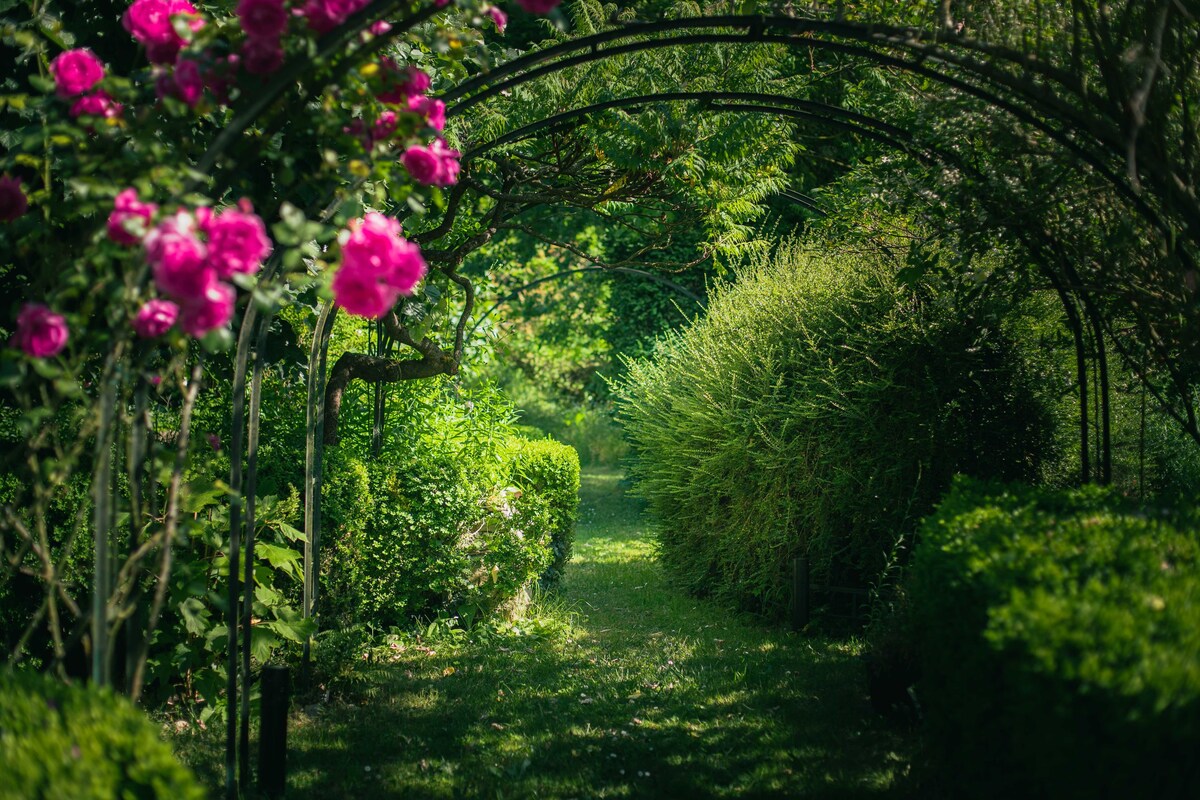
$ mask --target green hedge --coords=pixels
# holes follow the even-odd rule
[[[630,364],[627,379],[617,390],[621,413],[635,453],[631,471],[638,492],[647,499],[662,560],[681,585],[699,594],[713,593],[741,606],[781,615],[790,600],[790,560],[808,555],[818,583],[870,585],[883,570],[890,550],[930,511],[956,472],[1024,480],[1036,473],[1048,434],[1050,417],[1035,398],[1032,379],[1014,342],[976,306],[973,320],[931,288],[902,286],[883,257],[782,247],[776,256],[741,272],[737,283],[714,290],[706,315],[679,334],[666,338],[651,359]]]
[[[579,502],[580,472],[580,458],[574,448],[549,439],[532,441],[516,439],[511,448],[511,468],[513,484],[523,492],[542,497],[548,503],[550,515],[550,548],[552,552],[552,561],[540,578],[542,588],[551,588],[560,582],[571,557]]]
[[[36,675],[0,672],[0,800],[201,800],[206,796],[188,769],[177,762],[169,746],[160,739],[154,725],[128,701],[106,690],[100,691],[77,686],[70,687]]]
[[[1200,616],[1200,548],[1196,518],[1136,509],[1097,489],[1054,492],[962,480],[923,525],[910,573],[912,624],[923,670],[919,693],[925,704],[938,771],[961,796],[1008,798],[1200,798]]]
[[[471,461],[433,452],[403,460],[387,457],[368,463],[339,447],[329,450],[323,492],[322,608],[328,623],[367,623],[384,627],[410,625],[413,621],[443,612],[456,613],[472,618],[506,608],[532,580],[557,581],[570,555],[579,488],[579,463],[575,450],[551,441],[533,442],[513,439],[498,446],[492,456],[501,466],[498,478],[473,468]]]

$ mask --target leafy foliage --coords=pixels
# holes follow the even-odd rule
[[[1157,508],[1141,509],[1097,488],[1058,492],[962,480],[922,526],[910,577],[912,624],[924,672],[919,692],[928,710],[931,739],[946,782],[979,797],[1081,798],[1135,796],[1185,798],[1200,792],[1200,771],[1189,756],[1200,744],[1200,579],[1200,550],[1194,534],[1196,519]]]
[[[523,492],[544,498],[549,508],[551,562],[539,579],[542,588],[555,587],[561,580],[571,558],[579,500],[580,478],[580,458],[574,448],[551,440],[529,441],[519,439],[513,442],[511,457],[513,484]]]
[[[898,283],[878,252],[810,253],[794,245],[744,271],[738,284],[717,289],[706,316],[677,335],[666,337],[652,359],[631,364],[628,379],[618,390],[627,431],[636,451],[632,471],[640,494],[648,499],[663,561],[687,588],[778,613],[787,606],[786,578],[792,557],[809,554],[818,580],[862,585],[878,578],[888,554],[934,504],[957,470],[985,475],[1024,476],[1036,473],[1045,438],[1045,415],[1031,391],[1016,348],[1000,330],[963,314],[927,284],[912,288]]]
[[[109,800],[113,798],[143,798],[147,800],[202,800],[206,795],[189,770],[177,762],[169,746],[160,740],[155,726],[132,704],[109,690],[65,685],[35,674],[0,672],[0,775],[0,797],[4,800],[48,800],[67,797],[80,800]]]

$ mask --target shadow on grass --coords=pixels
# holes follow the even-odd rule
[[[302,714],[294,719],[289,757],[290,798],[576,798],[873,797],[894,793],[911,755],[911,738],[872,717],[865,695],[856,644],[796,636],[686,596],[669,587],[650,556],[635,507],[624,500],[619,483],[592,475],[585,487],[584,522],[560,601],[545,613],[571,616],[572,623],[562,635],[540,638],[516,636],[425,652],[404,652],[394,663],[362,666],[353,703],[325,707],[314,719]]]

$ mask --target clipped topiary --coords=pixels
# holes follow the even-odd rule
[[[127,700],[107,690],[65,685],[38,675],[0,672],[0,800],[125,800],[202,800],[206,796],[190,771],[176,760],[169,746],[160,739],[154,725]]]
[[[938,776],[960,796],[996,798],[1195,798],[1200,792],[1200,617],[1200,552],[1195,514],[1189,520],[1158,509],[1142,510],[1100,489],[1053,491],[962,480],[922,527],[909,576],[911,621],[923,672],[918,691],[928,715],[929,738]]]
[[[524,493],[541,497],[548,504],[550,515],[550,545],[553,560],[539,578],[542,588],[552,588],[560,582],[571,557],[579,504],[580,464],[578,453],[574,448],[549,439],[535,441],[514,439],[511,446],[511,471],[513,484]]]

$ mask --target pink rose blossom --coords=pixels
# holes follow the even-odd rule
[[[101,61],[88,49],[82,48],[66,51],[60,54],[50,63],[50,70],[56,85],[57,94],[63,98],[74,97],[89,90],[105,77],[105,71]]]
[[[201,338],[210,331],[225,325],[232,319],[236,295],[235,290],[227,284],[219,282],[213,282],[199,295],[182,303],[180,325],[185,333],[196,338]]]
[[[385,20],[379,20],[371,25],[369,29],[369,33],[374,36],[380,36],[390,31],[393,27]]]
[[[106,118],[113,118],[121,116],[123,109],[122,104],[114,102],[110,96],[104,91],[98,91],[79,98],[71,105],[70,112],[71,117],[88,116]]]
[[[491,6],[486,9],[486,12],[494,22],[498,33],[504,34],[507,25],[508,19],[507,15],[499,8],[495,6]]]
[[[122,17],[123,27],[140,43],[146,48],[148,59],[153,63],[172,63],[185,43],[174,29],[172,17],[180,14],[196,16],[188,25],[195,32],[204,26],[203,20],[198,18],[198,10],[187,0],[135,0]]]
[[[201,228],[208,236],[208,262],[220,278],[227,278],[236,273],[253,274],[259,270],[263,260],[271,253],[272,245],[261,218],[250,210],[228,209],[201,222]]]
[[[17,329],[12,342],[27,355],[37,358],[51,357],[61,352],[65,346],[69,337],[69,332],[64,317],[55,313],[43,304],[26,303],[20,312],[17,321]]]
[[[188,212],[181,211],[164,220],[147,235],[144,241],[147,259],[151,266],[156,284],[161,291],[185,302],[202,296],[216,281],[216,272],[207,262],[207,253],[204,245],[195,235],[195,221]]]
[[[460,170],[459,158],[461,154],[457,150],[449,149],[443,139],[438,138],[429,146],[411,146],[402,155],[400,161],[418,183],[436,186],[450,186],[457,182]]]
[[[243,43],[241,53],[242,61],[248,73],[255,75],[266,75],[274,73],[282,66],[284,59],[284,52],[281,40],[277,37],[262,37],[252,36]]]
[[[431,82],[430,76],[415,66],[409,65],[402,70],[391,58],[383,57],[380,63],[385,89],[377,94],[377,98],[383,103],[401,104],[410,103],[412,97],[424,94],[430,88]]]
[[[560,4],[562,0],[516,0],[517,4],[524,10],[529,13],[536,14],[547,14]]]
[[[401,163],[415,181],[424,185],[437,185],[441,164],[440,159],[427,147],[418,145],[407,148],[400,158]]]
[[[425,275],[426,265],[417,246],[402,237],[399,221],[371,211],[365,217],[350,223],[342,245],[342,264],[331,285],[338,304],[353,314],[377,319],[390,309],[401,294],[410,294],[417,283]]]
[[[141,228],[145,230],[153,216],[157,211],[157,205],[140,202],[136,188],[127,188],[118,194],[114,202],[114,209],[108,218],[107,231],[110,239],[123,245],[135,245],[140,241],[140,237],[131,231],[128,222],[139,219]]]
[[[156,387],[160,385],[162,381],[162,376],[157,374],[153,374],[148,379],[151,384]]]
[[[4,174],[0,179],[0,221],[6,222],[14,220],[25,214],[28,208],[27,198],[21,187],[21,182],[19,178],[13,178]]]
[[[446,120],[444,101],[427,97],[409,97],[408,104],[409,110],[419,113],[425,117],[426,124],[438,131],[444,130]]]
[[[287,29],[288,15],[283,0],[240,0],[236,8],[236,14],[243,30],[248,37],[279,38]]]
[[[173,89],[171,93],[193,108],[198,104],[203,95],[206,83],[198,62],[191,59],[179,58],[176,63],[173,75]]]
[[[179,306],[175,303],[168,300],[153,299],[148,301],[140,307],[132,323],[134,330],[139,337],[146,338],[156,338],[166,333],[175,323],[179,315]]]
[[[308,26],[319,34],[327,33],[342,24],[350,15],[364,7],[370,0],[307,0],[300,12],[307,20]]]
[[[396,131],[398,122],[398,118],[395,112],[386,109],[375,121],[372,127],[372,141],[377,141],[390,138]]]
[[[378,276],[371,269],[343,265],[334,276],[331,287],[337,304],[348,312],[361,317],[376,319],[381,317],[393,307],[400,294],[398,290],[381,282]]]

